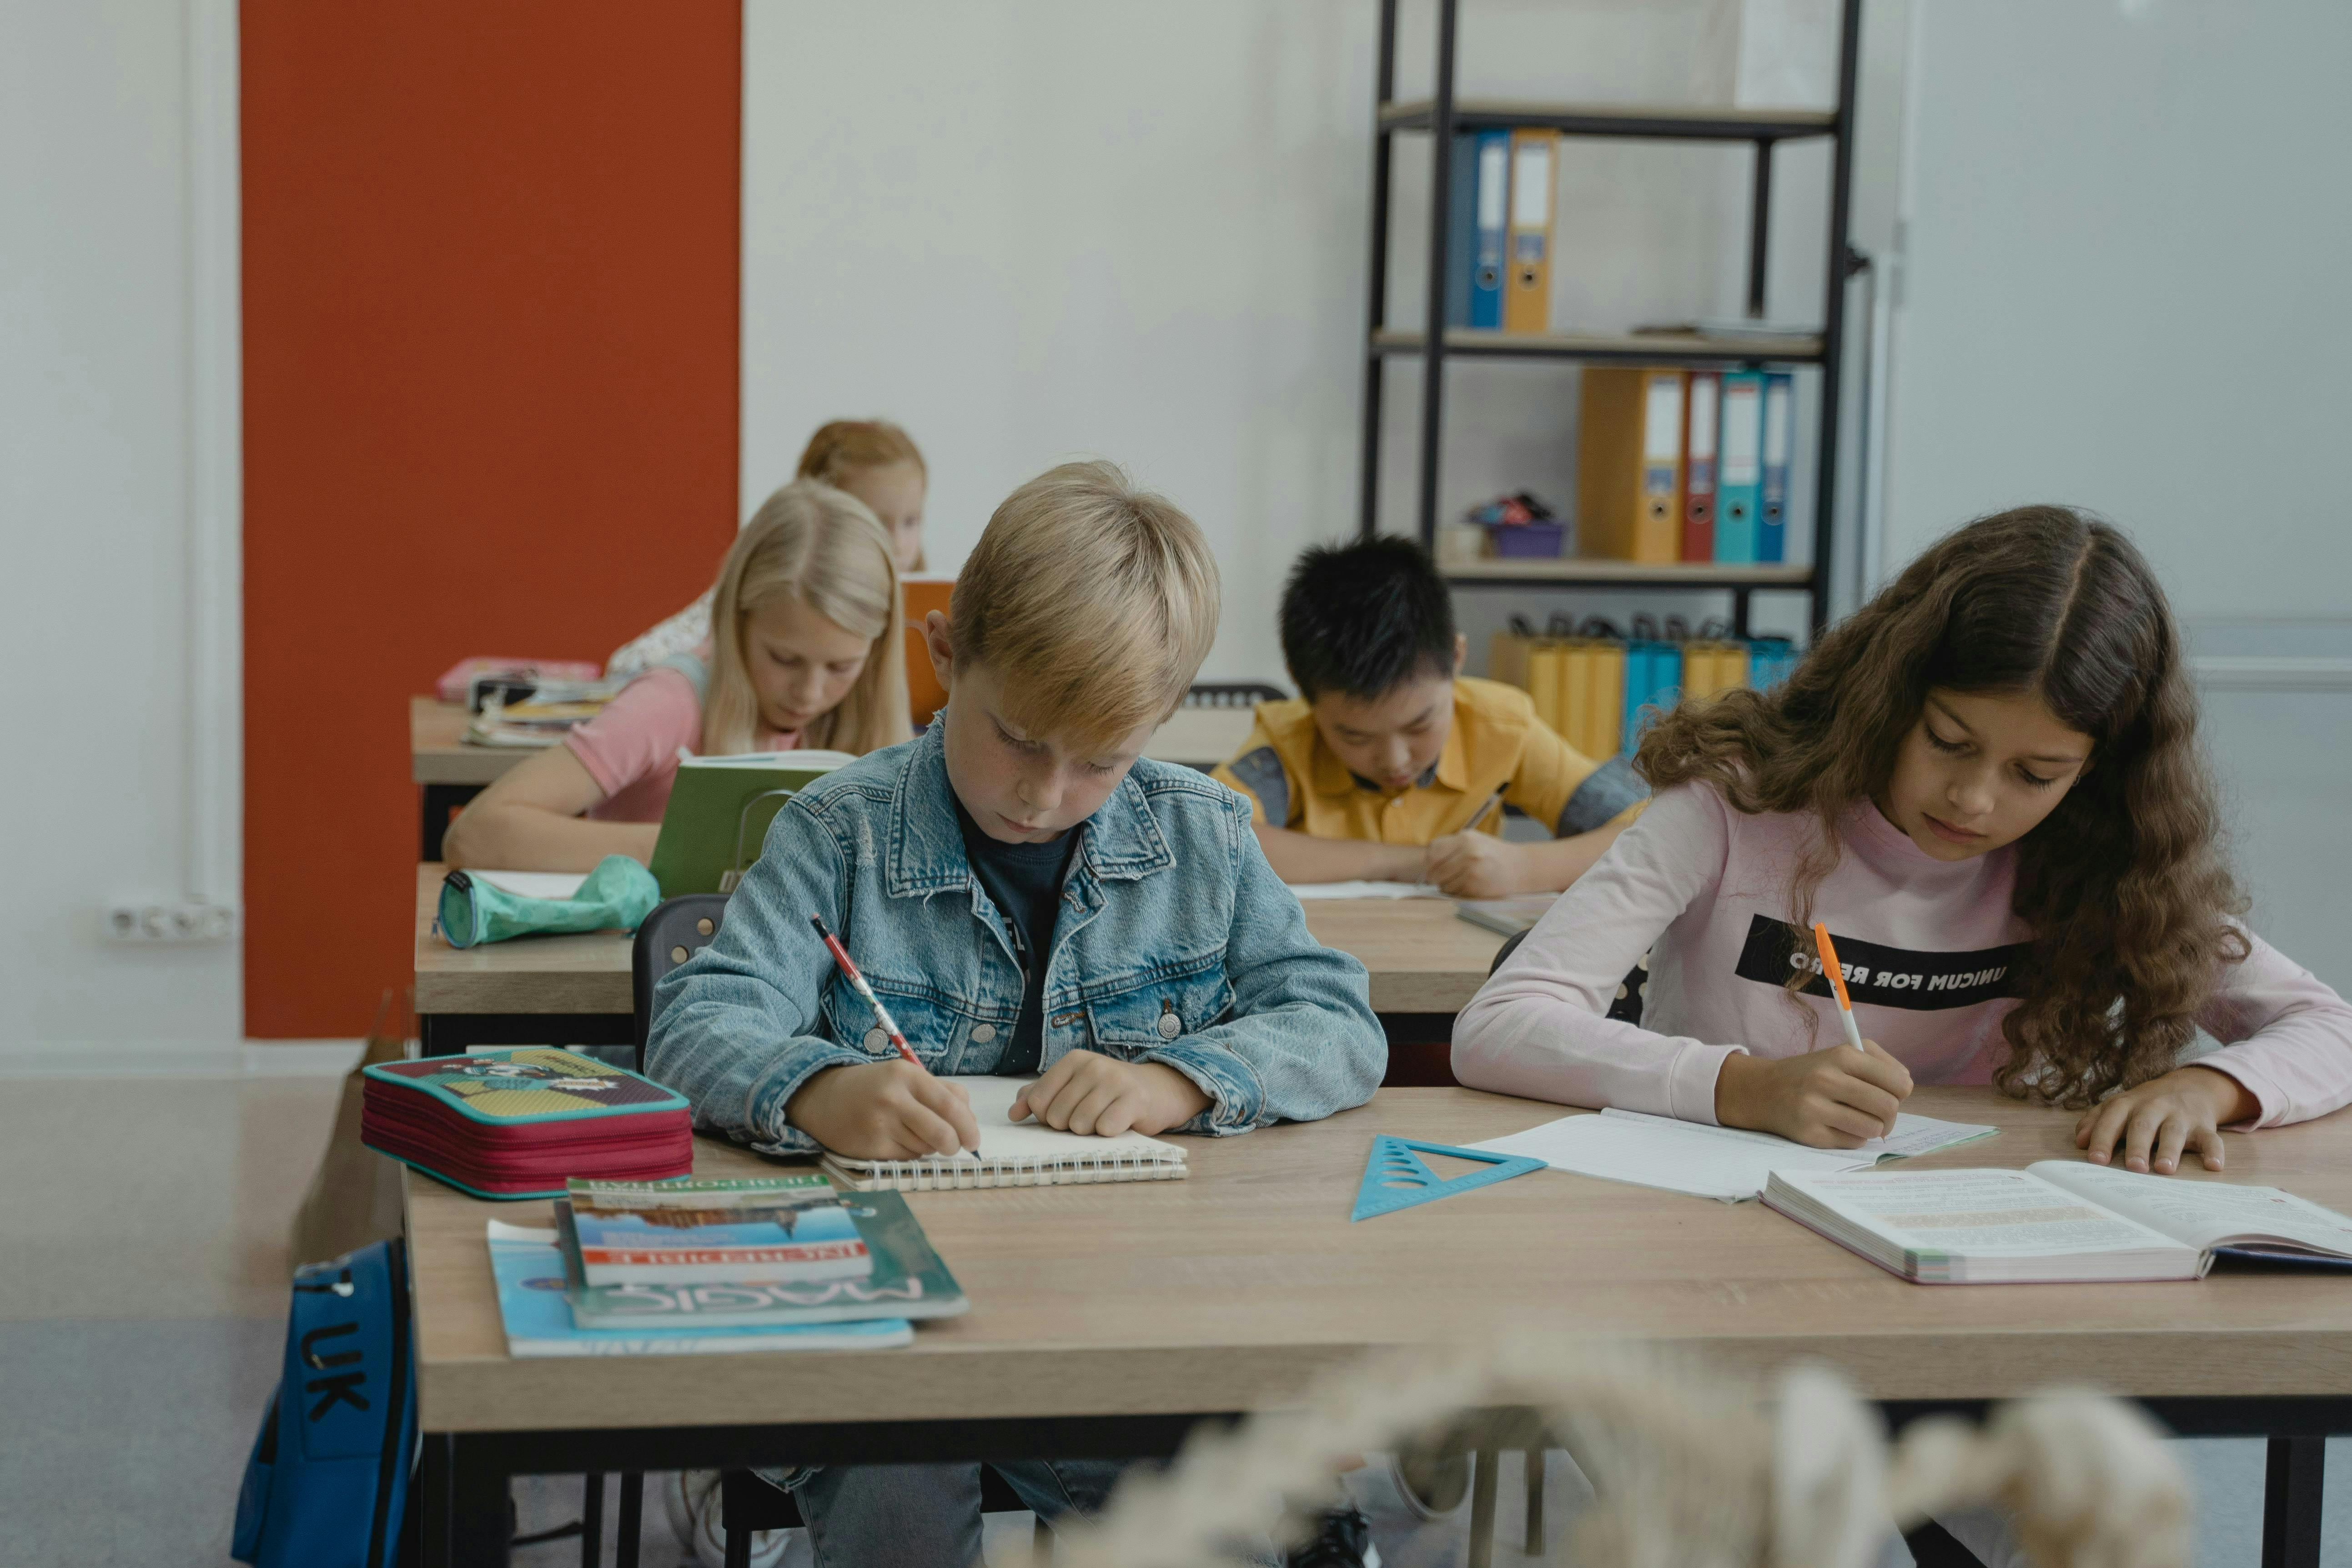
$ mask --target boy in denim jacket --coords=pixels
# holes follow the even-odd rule
[[[1141,748],[1181,700],[1216,633],[1220,591],[1213,558],[1193,522],[1104,463],[1060,467],[1021,487],[999,508],[957,580],[950,620],[934,611],[923,630],[949,703],[924,737],[867,756],[802,791],[781,810],[714,942],[657,985],[647,1070],[693,1100],[698,1122],[764,1152],[904,1160],[986,1144],[954,1074],[1040,1074],[1013,1111],[1076,1133],[1240,1133],[1275,1121],[1317,1120],[1370,1099],[1387,1059],[1360,963],[1314,942],[1297,901],[1265,861],[1244,799],[1192,769],[1140,759]],[[971,1562],[978,1557],[978,1466],[841,1466],[791,1478],[824,1568]],[[997,1465],[1043,1517],[1097,1507],[1119,1468],[1100,1461]],[[835,965],[808,921],[813,911],[838,932],[923,1063],[905,1063]]]

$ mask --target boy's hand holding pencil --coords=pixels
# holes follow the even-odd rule
[[[862,1159],[918,1159],[980,1150],[981,1135],[964,1088],[935,1077],[923,1068],[897,1024],[839,941],[814,913],[810,921],[840,971],[868,1005],[898,1052],[898,1060],[838,1066],[815,1072],[790,1100],[787,1119],[834,1152]]]
[[[1816,921],[1812,931],[1836,1001],[1846,1043],[1774,1061],[1740,1054],[1725,1058],[1716,1085],[1716,1112],[1719,1124],[1770,1131],[1813,1147],[1852,1148],[1892,1131],[1901,1103],[1915,1087],[1906,1068],[1875,1043],[1861,1036],[1843,982],[1843,973],[1825,926]]]

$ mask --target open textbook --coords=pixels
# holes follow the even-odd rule
[[[1470,1146],[1485,1151],[1539,1159],[1557,1170],[1733,1202],[1758,1197],[1772,1173],[1786,1166],[1830,1174],[1866,1168],[1884,1159],[1915,1157],[1993,1135],[1997,1129],[1899,1112],[1893,1132],[1851,1150],[1818,1149],[1766,1132],[1701,1124],[1611,1108],[1596,1115],[1570,1116],[1517,1133]]]
[[[2275,1188],[2146,1174],[2075,1161],[2043,1161],[2021,1170],[1983,1169],[1841,1173],[1775,1170],[1767,1184],[1763,1203],[1893,1272],[1921,1283],[2103,1281],[2198,1279],[2220,1254],[2330,1267],[2352,1258],[2352,1219]]]

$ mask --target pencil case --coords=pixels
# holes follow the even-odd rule
[[[693,1163],[691,1109],[684,1097],[635,1072],[556,1047],[528,1047],[478,1050],[467,1055],[373,1064],[363,1070],[362,1140],[367,1146],[478,1195],[505,1198],[561,1195],[569,1177],[651,1181],[690,1175]]]
[[[612,929],[633,931],[662,900],[659,886],[646,867],[627,856],[613,855],[604,858],[570,899],[551,899],[517,894],[460,870],[448,872],[441,889],[436,920],[444,939],[459,950],[524,935],[593,931]]]

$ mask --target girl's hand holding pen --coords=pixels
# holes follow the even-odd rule
[[[1914,1088],[1907,1068],[1874,1041],[1864,1039],[1861,1050],[1843,1044],[1794,1057],[1770,1060],[1738,1052],[1724,1058],[1714,1092],[1718,1124],[1769,1131],[1810,1146],[1850,1149],[1891,1131],[1901,1104]]]
[[[1821,921],[1811,926],[1822,973],[1832,989],[1846,1045],[1769,1062],[1741,1054],[1727,1058],[1719,1068],[1716,1090],[1717,1117],[1719,1124],[1768,1131],[1813,1147],[1852,1148],[1893,1132],[1902,1100],[1913,1090],[1912,1078],[1902,1063],[1860,1033],[1832,935]]]

